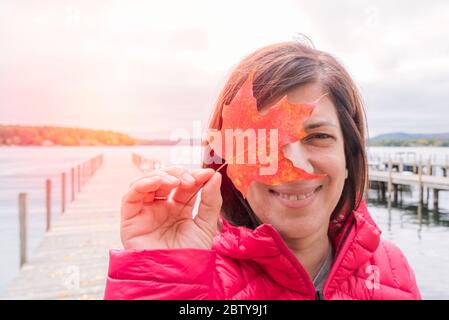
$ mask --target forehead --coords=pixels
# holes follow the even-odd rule
[[[311,103],[319,99],[314,110],[312,114],[304,123],[304,127],[320,122],[321,123],[328,123],[335,126],[335,127],[339,128],[339,123],[337,114],[336,109],[332,101],[328,95],[322,96],[327,93],[319,84],[315,83],[303,85],[288,92],[287,95],[288,100],[292,103]]]

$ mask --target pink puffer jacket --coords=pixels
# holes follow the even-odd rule
[[[235,227],[224,221],[221,233],[215,237],[212,250],[190,249],[150,250],[111,250],[109,270],[104,299],[316,299],[317,297],[327,299],[421,299],[414,274],[402,253],[396,246],[386,240],[380,240],[380,231],[371,217],[363,201],[358,209],[353,211],[339,237],[332,239],[335,254],[334,261],[321,294],[316,292],[312,280],[275,229],[270,225],[264,224],[253,230],[243,227]]]

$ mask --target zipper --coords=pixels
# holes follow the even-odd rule
[[[354,217],[353,219],[350,223],[349,227],[346,229],[341,241],[338,247],[339,247],[331,268],[329,271],[328,276],[323,286],[323,292],[325,291],[332,279],[337,269],[348,248],[350,241],[348,241],[348,237],[351,231],[356,223],[356,219]],[[324,299],[322,292],[318,292],[322,295],[323,301]]]
[[[321,291],[318,290],[316,291],[315,300],[325,300],[323,295]]]
[[[306,285],[308,285],[310,294],[310,299],[313,300],[316,289],[314,285],[312,280],[304,268],[298,260],[293,254],[288,247],[278,232],[272,227],[269,230],[279,249],[285,256],[293,265],[302,276],[306,278]]]

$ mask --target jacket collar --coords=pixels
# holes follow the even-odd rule
[[[272,225],[264,223],[253,230],[245,227],[231,225],[228,221],[222,218],[222,229],[220,234],[215,237],[213,249],[222,255],[235,259],[253,261],[278,283],[307,297],[314,298],[315,294],[315,289],[311,280],[304,268],[287,246],[285,242]],[[381,231],[372,219],[363,200],[358,208],[352,211],[346,222],[340,237],[331,240],[335,249],[339,247],[339,251],[335,253],[334,262],[325,285],[329,291],[335,290],[337,286],[363,264],[367,262],[376,250],[379,244]]]

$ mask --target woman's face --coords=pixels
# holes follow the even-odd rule
[[[254,212],[261,221],[273,225],[284,238],[302,238],[318,233],[327,233],[330,216],[341,196],[346,176],[346,166],[342,131],[339,122],[334,104],[328,96],[324,96],[317,104],[311,116],[303,123],[307,134],[303,139],[285,146],[283,150],[285,156],[291,160],[295,166],[314,174],[327,174],[320,179],[297,181],[274,186],[266,185],[259,182],[253,182],[249,188],[247,199]],[[302,86],[287,93],[288,100],[292,103],[311,103],[324,94],[320,85],[315,83]]]

